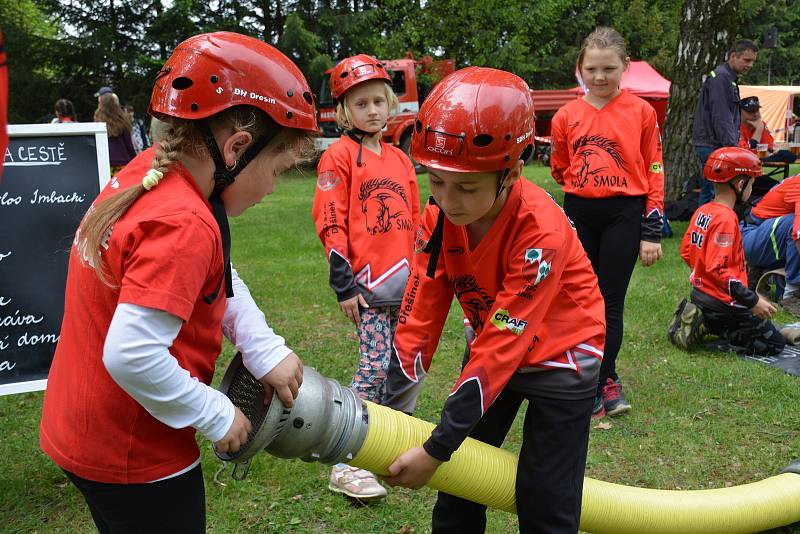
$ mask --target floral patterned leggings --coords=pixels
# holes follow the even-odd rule
[[[385,392],[385,378],[391,356],[393,339],[398,324],[399,306],[387,306],[385,307],[372,307],[361,310],[361,323],[357,330],[360,357],[358,367],[350,387],[363,399],[378,403],[382,402]]]

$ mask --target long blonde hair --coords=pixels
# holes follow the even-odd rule
[[[94,120],[97,122],[105,122],[107,126],[108,137],[117,137],[126,132],[132,132],[132,122],[128,115],[120,105],[117,95],[113,93],[106,93],[98,97],[98,106],[94,113]]]
[[[582,66],[586,50],[590,48],[599,49],[611,49],[618,54],[623,64],[627,66],[628,60],[628,54],[625,40],[619,32],[613,28],[601,26],[597,28],[585,38],[577,58],[576,65],[579,72]]]
[[[338,101],[336,111],[336,121],[338,126],[344,130],[350,130],[354,128],[352,117],[346,104],[347,94],[345,93]],[[391,86],[388,83],[384,83],[385,92],[385,96],[389,105],[389,114],[399,107],[399,101]]]
[[[107,284],[101,250],[104,240],[108,238],[115,223],[147,190],[139,183],[104,200],[89,210],[80,225],[78,232],[79,240],[78,244],[81,261],[92,266],[100,280]],[[251,106],[237,106],[223,111],[211,118],[210,123],[251,133],[254,138],[277,133],[264,149],[279,153],[288,149],[294,150],[298,160],[308,160],[313,152],[314,134],[302,130],[283,128],[276,123],[265,113]],[[155,154],[151,164],[152,168],[163,173],[184,154],[189,155],[210,157],[197,122],[169,117],[169,122],[162,121],[164,128],[155,149]]]

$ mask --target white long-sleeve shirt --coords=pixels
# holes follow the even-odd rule
[[[231,427],[234,417],[234,406],[223,393],[199,381],[182,368],[169,351],[182,326],[182,320],[167,312],[131,304],[122,303],[117,306],[105,342],[103,356],[104,365],[116,383],[147,410],[156,419],[173,428],[193,427],[213,443],[222,439]],[[256,377],[260,378],[267,374],[292,351],[285,344],[285,339],[274,333],[237,272],[232,270],[235,297],[227,299],[223,322],[223,332],[242,354],[245,367]]]

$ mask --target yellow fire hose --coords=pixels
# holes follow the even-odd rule
[[[674,534],[678,533],[707,534],[743,534],[760,532],[800,521],[800,474],[784,473],[758,482],[729,488],[691,491],[656,490],[632,487],[585,478],[580,529],[586,532],[624,534]],[[463,443],[450,460],[439,467],[428,485],[435,489],[515,514],[516,507],[514,491],[517,462],[516,455],[470,438]],[[388,476],[388,467],[396,457],[409,448],[420,445],[429,437],[434,425],[399,412],[365,401],[369,416],[369,428],[365,443],[349,464]]]
[[[235,463],[233,478],[244,478],[252,456],[264,450],[275,456],[327,463],[342,462],[388,476],[388,467],[400,454],[413,447],[422,445],[432,432],[434,425],[380,405],[358,399],[352,391],[306,366],[303,384],[292,408],[285,408],[275,394],[269,406],[263,403],[263,387],[243,366],[238,354],[225,373],[220,388],[250,419],[254,428],[245,446],[234,454],[217,453],[221,459]],[[626,486],[585,478],[580,529],[597,534],[750,534],[800,522],[800,463],[799,459],[780,474],[758,482],[729,488],[689,491],[656,490]],[[434,489],[512,513],[516,511],[515,488],[517,457],[511,453],[470,438],[435,473],[428,485]]]

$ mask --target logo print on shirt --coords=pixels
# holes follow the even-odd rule
[[[525,278],[533,283],[533,285],[537,285],[549,275],[551,268],[554,255],[554,250],[550,249],[536,248],[531,248],[526,250],[524,258],[522,273]]]
[[[629,172],[625,166],[625,162],[620,152],[620,144],[600,135],[585,135],[579,137],[573,144],[573,151],[582,162],[576,176],[572,179],[572,186],[581,189],[587,185],[589,178],[593,178],[593,185],[597,187],[604,186],[628,188],[627,177]],[[625,173],[608,174],[610,167],[604,163],[613,164],[617,171],[621,170]],[[595,162],[596,167],[592,168],[592,157]],[[601,175],[603,171],[607,173]]]
[[[364,215],[366,229],[369,234],[374,235],[385,233],[395,227],[401,230],[410,231],[412,227],[412,221],[410,215],[410,209],[405,190],[399,183],[387,178],[379,178],[365,181],[360,187],[358,197],[361,204],[361,210]]]
[[[110,187],[114,189],[118,189],[120,186],[116,176],[113,176],[111,180]]]
[[[317,185],[323,191],[328,191],[336,187],[340,181],[339,177],[334,174],[333,171],[324,171],[319,174]]]
[[[721,248],[727,248],[733,246],[733,234],[729,233],[720,233],[715,235],[715,243]]]
[[[517,318],[512,317],[507,309],[498,309],[495,313],[491,321],[491,323],[501,331],[507,329],[514,334],[520,336],[524,331],[527,325],[527,321]]]
[[[462,275],[450,280],[458,299],[464,311],[466,317],[470,322],[474,330],[479,333],[482,329],[484,325],[483,317],[489,313],[494,303],[494,298],[489,295],[484,289],[479,286],[475,277],[471,275]]]

